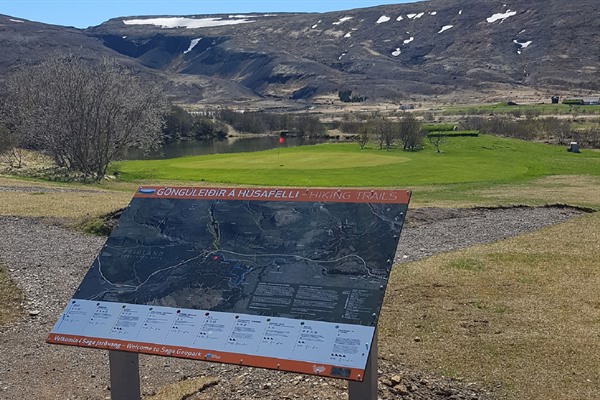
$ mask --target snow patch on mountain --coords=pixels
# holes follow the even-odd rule
[[[353,19],[353,17],[349,16],[348,16],[340,18],[338,21],[331,23],[334,25],[339,25],[349,20]]]
[[[203,38],[199,38],[191,40],[191,42],[187,50],[184,51],[184,54],[186,54],[190,52],[200,41]]]
[[[532,42],[531,40],[523,42],[520,41],[515,39],[514,41],[513,39],[513,43],[518,44],[516,45],[520,46],[518,50],[517,51],[518,54],[522,54],[522,49],[527,48]]]
[[[529,46],[532,42],[532,41],[521,42],[517,40],[513,40],[513,43],[517,44],[521,46],[521,48],[525,48]]]
[[[517,14],[517,12],[508,10],[507,12],[503,13],[497,13],[486,19],[488,23],[492,23],[498,21],[500,19],[501,23],[508,18]]]
[[[242,19],[243,18],[229,19],[224,19],[217,17],[194,19],[196,18],[178,17],[165,17],[163,18],[153,18],[139,19],[123,20],[124,25],[153,25],[162,28],[187,28],[189,29],[222,26],[233,25],[256,22],[254,20]]]

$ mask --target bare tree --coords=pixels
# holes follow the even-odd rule
[[[14,135],[4,126],[0,124],[0,155],[11,150],[16,146],[16,139]]]
[[[369,141],[369,135],[367,130],[363,129],[356,137],[356,140],[359,145],[360,149],[365,149]]]
[[[305,136],[313,138],[322,135],[325,129],[324,128],[318,117],[309,115],[302,115],[294,118],[295,131],[301,136]]]
[[[23,69],[9,77],[6,120],[9,128],[20,136],[20,142],[30,147],[48,152],[58,166],[82,173],[87,177],[98,179],[105,175],[108,164],[128,147],[149,148],[159,144],[163,118],[168,109],[168,101],[157,84],[143,83],[128,69],[106,59],[94,65],[72,55],[57,55],[38,65]]]
[[[573,133],[568,122],[555,117],[543,118],[545,119],[540,120],[541,124],[541,130],[548,140],[555,140],[561,145],[566,145],[569,138],[571,138]]]
[[[403,150],[413,150],[418,147],[422,145],[423,137],[423,133],[420,128],[420,125],[415,116],[411,113],[405,112],[400,119],[398,132],[398,136],[401,141],[403,145]]]
[[[21,168],[23,161],[23,155],[21,150],[17,148],[17,136],[3,125],[0,123],[0,162],[6,163],[9,167],[16,168]]]
[[[428,141],[436,148],[436,153],[441,153],[441,145],[445,143],[447,138],[443,133],[429,133],[427,136]]]
[[[391,122],[384,117],[376,115],[367,122],[368,129],[371,133],[376,139],[378,143],[379,149],[383,149],[385,147],[388,151],[393,144],[396,135]]]
[[[596,124],[591,126],[582,132],[580,136],[583,143],[591,148],[600,148],[600,119],[596,119]]]

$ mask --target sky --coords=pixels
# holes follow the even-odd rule
[[[84,28],[97,25],[112,18],[127,16],[166,15],[222,14],[260,12],[323,12],[344,10],[388,4],[409,3],[415,0],[282,0],[106,0],[0,0],[0,13],[13,17],[51,24]]]

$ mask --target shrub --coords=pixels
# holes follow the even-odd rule
[[[565,99],[561,102],[564,104],[571,105],[583,105],[584,103],[583,99]]]
[[[443,136],[444,137],[475,137],[479,136],[479,131],[475,130],[464,130],[460,131],[432,131],[427,134],[427,137]]]
[[[428,132],[437,131],[453,131],[458,127],[454,124],[446,123],[444,123],[439,124],[425,124],[421,125],[421,130]]]

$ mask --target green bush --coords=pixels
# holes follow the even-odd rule
[[[459,131],[432,131],[427,134],[428,137],[440,136],[449,137],[475,137],[479,136],[479,131],[475,130],[463,130]]]
[[[561,102],[564,104],[571,105],[583,105],[584,103],[583,99],[565,99]]]
[[[455,124],[446,123],[442,123],[440,124],[425,124],[421,125],[421,130],[429,132],[436,131],[453,131],[457,128]]]

